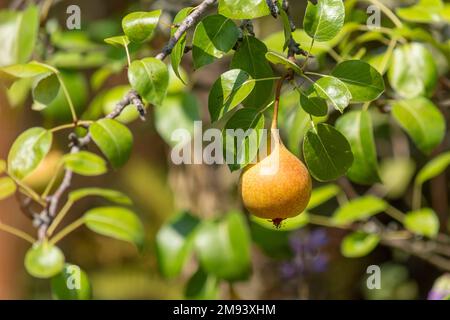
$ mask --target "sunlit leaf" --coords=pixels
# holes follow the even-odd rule
[[[414,211],[409,212],[406,214],[403,222],[405,227],[414,233],[432,238],[432,237],[436,236],[439,230],[439,218],[433,210],[429,208],[422,208],[422,209]]]
[[[133,212],[128,209],[120,207],[97,207],[86,212],[83,218],[87,227],[97,233],[117,239],[133,243],[138,247],[142,248],[144,241],[144,229],[142,224],[138,217]]]
[[[152,37],[154,31],[158,24],[159,19],[162,11],[160,10],[155,10],[148,12],[133,12],[129,14],[122,19],[122,28],[124,32],[132,42],[141,42],[147,40]]]
[[[177,42],[172,50],[170,55],[172,68],[178,78],[184,82],[179,72],[179,66],[183,57],[185,52],[186,42],[186,33],[184,33]],[[175,17],[172,24],[176,25],[182,22],[192,11],[193,7],[188,7],[180,10]],[[178,28],[172,28],[171,33],[172,37]]]
[[[63,159],[66,168],[78,174],[86,176],[94,176],[101,175],[107,172],[106,163],[104,159],[93,153],[86,151],[82,151],[75,153],[70,153],[64,156]]]
[[[86,197],[91,196],[97,196],[102,197],[110,201],[120,204],[127,205],[131,205],[132,203],[131,199],[127,196],[121,192],[114,190],[102,188],[96,188],[93,187],[89,188],[84,188],[75,190],[70,192],[68,196],[69,201],[74,202]]]
[[[14,176],[19,179],[23,179],[38,167],[38,166],[50,150],[53,136],[51,132],[39,127],[35,127],[29,129],[24,132],[16,139],[11,148],[8,155],[8,171]]]
[[[340,80],[334,77],[330,76],[323,76],[313,84],[318,96],[329,101],[335,109],[341,112],[347,107],[351,100],[352,96],[349,90],[345,84]]]
[[[369,234],[362,232],[355,232],[348,235],[342,240],[341,245],[341,251],[342,255],[349,258],[353,258],[362,257],[367,255],[375,249],[378,244],[380,240],[379,236],[375,234]]]
[[[61,250],[57,247],[50,244],[46,242],[40,242],[34,244],[26,253],[24,262],[25,268],[30,275],[37,278],[44,278],[42,279],[50,278],[56,275],[61,272],[64,266],[65,259],[63,254]]]
[[[240,1],[232,0],[219,0],[219,6],[218,10],[220,14],[233,19],[252,19],[268,15],[271,13],[267,5],[265,0],[238,0]]]
[[[420,170],[415,179],[415,185],[423,184],[424,182],[433,178],[444,172],[446,168],[450,165],[450,151],[443,153],[434,158],[430,161]]]
[[[344,5],[342,0],[318,0],[316,5],[308,1],[303,22],[303,26],[308,35],[315,39],[317,41],[325,41],[330,40],[336,36],[344,25],[345,12]]]
[[[351,201],[338,208],[333,215],[333,221],[338,224],[341,225],[351,224],[352,223],[359,220],[365,220],[370,217],[378,213],[383,212],[387,208],[388,204],[383,200],[373,196],[362,196]]]
[[[0,180],[0,200],[2,200],[10,196],[15,193],[16,189],[16,185],[14,181],[11,178],[7,177],[1,177]]]

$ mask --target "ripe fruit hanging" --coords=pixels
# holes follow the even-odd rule
[[[258,217],[266,219],[271,219],[276,226],[280,224],[282,220],[296,216],[302,212],[306,207],[309,201],[311,193],[311,179],[307,169],[301,161],[286,149],[279,137],[275,137],[274,141],[275,145],[269,155],[255,164],[251,164],[246,167],[243,172],[240,179],[240,191],[244,205],[250,213]],[[275,170],[268,172],[268,168],[275,168]]]
[[[250,213],[258,217],[266,219],[271,219],[275,226],[279,227],[282,221],[287,218],[291,218],[303,212],[309,201],[311,194],[312,184],[310,175],[305,165],[284,146],[278,133],[277,124],[279,102],[282,84],[285,78],[284,77],[278,81],[275,97],[274,110],[271,132],[272,138],[268,140],[273,144],[272,148],[268,148],[267,156],[259,159],[256,164],[251,164],[244,168],[240,178],[240,191],[242,199],[244,205]]]

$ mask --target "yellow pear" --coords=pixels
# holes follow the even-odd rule
[[[271,220],[278,227],[282,220],[296,216],[304,211],[310,199],[312,184],[310,175],[305,165],[284,146],[278,134],[273,134],[272,142],[274,146],[270,148],[267,156],[259,160],[254,164],[250,164],[244,168],[240,178],[240,192],[244,205],[250,213],[258,217]]]

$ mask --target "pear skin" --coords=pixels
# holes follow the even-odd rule
[[[255,164],[251,164],[244,168],[240,178],[240,191],[242,199],[244,205],[250,213],[258,217],[266,219],[271,219],[275,225],[279,225],[282,220],[296,216],[304,211],[310,199],[312,186],[311,178],[305,165],[285,147],[278,137],[270,154]]]

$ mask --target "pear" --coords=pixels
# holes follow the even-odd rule
[[[284,219],[296,216],[303,212],[309,201],[311,194],[312,184],[310,175],[305,165],[284,146],[278,134],[273,134],[272,144],[274,144],[272,148],[266,148],[270,151],[266,157],[258,159],[257,163],[247,165],[241,174],[239,186],[243,204],[250,213],[258,217],[272,220],[274,224],[278,227]]]

